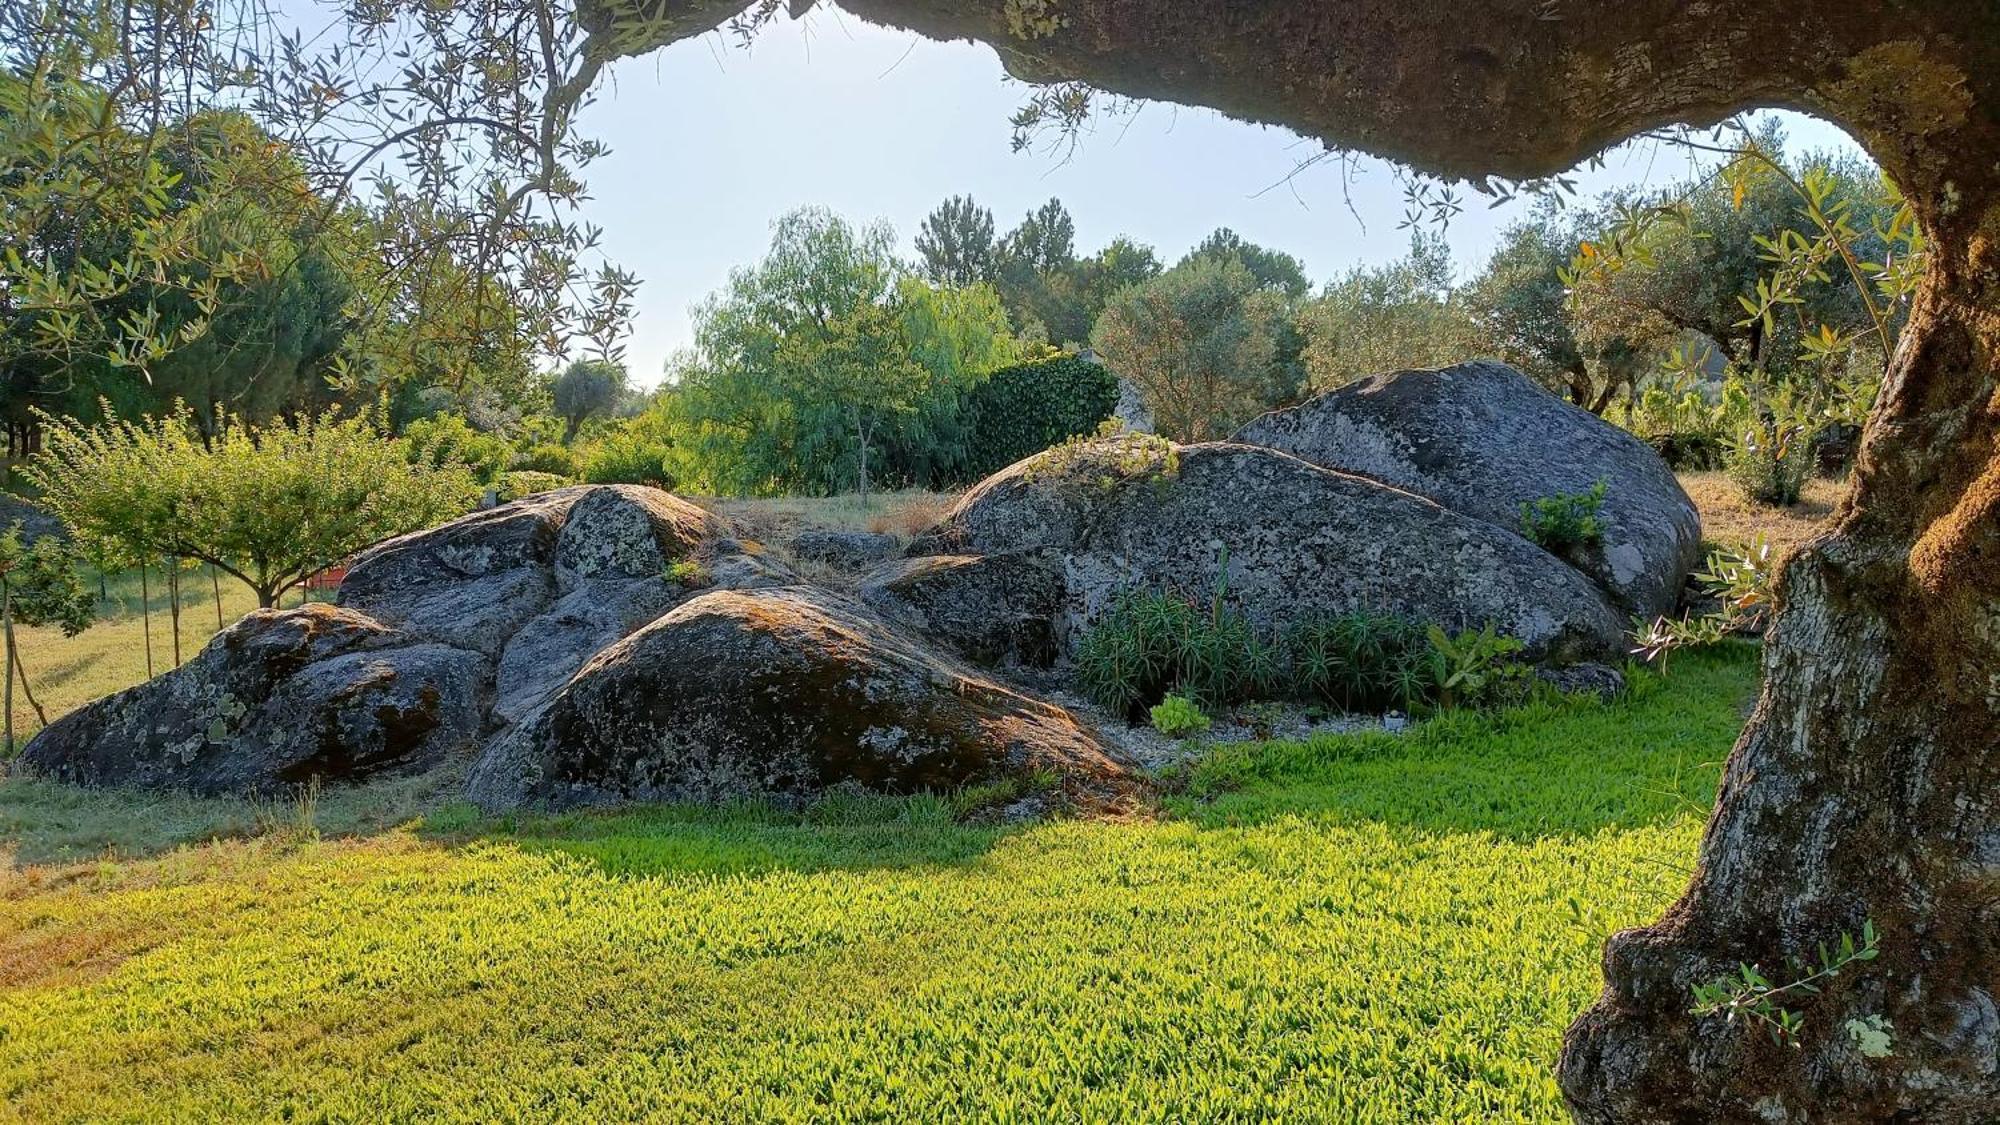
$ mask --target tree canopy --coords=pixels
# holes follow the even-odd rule
[[[210,563],[250,585],[264,607],[311,574],[374,542],[466,512],[475,498],[471,475],[456,461],[409,455],[402,440],[390,438],[379,412],[343,415],[334,410],[256,427],[225,413],[199,429],[185,405],[170,414],[87,425],[72,419],[47,418],[47,445],[24,469],[46,509],[63,521],[82,548],[95,558],[129,566],[162,559],[194,559]]]

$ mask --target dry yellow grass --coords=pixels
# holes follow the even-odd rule
[[[938,519],[959,496],[954,493],[908,490],[871,494],[865,504],[855,493],[826,497],[798,497],[698,500],[731,520],[741,537],[767,542],[781,541],[802,528],[813,527],[892,533],[906,540],[922,532]]]
[[[1741,547],[1749,544],[1761,532],[1781,558],[1797,546],[1822,528],[1847,490],[1846,482],[1812,479],[1806,483],[1800,504],[1787,508],[1775,508],[1751,503],[1722,471],[1681,473],[1678,479],[1701,513],[1704,538],[1719,545]]]

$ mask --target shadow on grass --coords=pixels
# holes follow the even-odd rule
[[[802,812],[788,812],[763,803],[745,802],[717,808],[659,805],[561,815],[523,814],[481,819],[471,805],[453,805],[426,819],[418,834],[447,844],[481,840],[507,843],[530,852],[580,857],[612,876],[639,877],[680,874],[732,875],[784,870],[809,873],[814,871],[956,866],[974,862],[1004,836],[1023,827],[967,823],[968,814],[992,804],[976,791],[954,796],[926,794],[898,797],[859,793],[833,793]]]
[[[1397,735],[1369,732],[1293,742],[1219,746],[1184,772],[1185,791],[1167,800],[1164,814],[1215,830],[1292,817],[1332,822],[1373,821],[1423,832],[1484,833],[1519,842],[1658,823],[1711,805],[1721,762],[1736,737],[1757,682],[1754,648],[1741,644],[1710,653],[1681,655],[1665,680],[1647,676],[1617,702],[1536,704],[1493,715],[1454,712]],[[748,802],[726,807],[646,806],[587,812],[486,817],[460,799],[462,775],[449,767],[434,774],[324,792],[310,803],[207,799],[174,794],[93,791],[24,778],[0,779],[0,859],[34,865],[147,855],[190,843],[278,834],[356,837],[412,826],[418,838],[446,847],[498,842],[538,853],[578,857],[618,877],[961,866],[974,862],[1017,827],[980,823],[1016,792],[992,789],[901,797],[835,792],[800,813]]]

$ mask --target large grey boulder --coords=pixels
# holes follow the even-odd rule
[[[422,637],[500,658],[514,637],[561,598],[593,582],[664,578],[670,565],[694,555],[722,530],[711,514],[664,491],[630,484],[561,488],[467,516],[435,528],[389,540],[368,550],[350,567],[340,586],[339,603]]]
[[[802,801],[841,784],[902,793],[1054,773],[1074,795],[1108,798],[1132,786],[1129,763],[1105,748],[1062,709],[1024,697],[893,628],[859,604],[823,590],[793,587],[758,591],[713,591],[694,598],[595,657],[531,717],[491,745],[471,772],[468,795],[487,809],[642,800],[722,801],[752,796]]]
[[[1126,434],[1062,447],[1016,464],[978,485],[910,549],[912,554],[999,556],[1044,549],[1061,560],[1065,592],[1055,634],[1069,645],[1126,589],[1170,589],[1205,599],[1215,587],[1226,556],[1227,593],[1252,620],[1273,628],[1308,612],[1386,611],[1455,629],[1491,625],[1524,641],[1535,654],[1564,658],[1614,653],[1621,646],[1621,616],[1589,579],[1513,532],[1367,478],[1330,471],[1268,448],[1226,443],[1176,446],[1158,437]]]
[[[633,485],[589,486],[567,509],[555,547],[553,563],[559,590],[568,593],[588,581],[663,577],[669,565],[695,554],[704,542],[720,537],[721,523],[710,513],[661,489]]]
[[[53,536],[60,540],[68,539],[67,530],[59,519],[29,501],[0,490],[0,534],[19,524],[22,544],[31,546],[43,536]]]
[[[387,540],[364,552],[348,569],[338,592],[338,604],[423,637],[497,658],[513,634],[552,603],[557,591],[552,569],[556,540],[570,507],[587,490],[572,488],[545,493],[457,519],[440,527]]]
[[[934,555],[900,559],[877,568],[865,577],[858,593],[866,604],[917,634],[940,641],[971,660],[987,665],[1012,664],[1044,668],[1055,662],[1062,649],[1061,625],[1067,590],[1061,560],[1046,552],[1025,551],[979,555]]]
[[[1435,500],[1448,508],[1512,531],[1521,528],[1521,505],[1560,493],[1582,493],[1605,481],[1603,543],[1571,560],[1600,584],[1623,613],[1649,617],[1671,613],[1700,552],[1700,515],[1665,462],[1640,439],[1549,393],[1506,364],[1477,360],[1438,370],[1408,370],[1378,375],[1316,397],[1297,407],[1265,414],[1243,427],[1232,440],[1279,450],[1325,468],[1359,474]]]
[[[180,789],[202,794],[275,794],[309,781],[350,782],[385,774],[421,771],[473,746],[480,731],[489,666],[478,653],[420,641],[351,611],[310,604],[293,610],[259,610],[218,634],[188,663],[146,683],[86,705],[51,724],[28,743],[20,760],[28,772],[85,785]]]
[[[902,543],[892,534],[854,530],[813,528],[800,531],[791,539],[790,550],[794,558],[846,570],[864,570],[900,553]]]
[[[494,713],[499,720],[516,722],[539,706],[546,697],[561,686],[596,653],[657,618],[694,593],[689,588],[658,577],[622,580],[601,580],[584,583],[557,601],[548,611],[526,622],[508,641],[497,665]]]

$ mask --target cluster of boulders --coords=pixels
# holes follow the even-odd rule
[[[872,533],[807,531],[786,546],[786,557],[849,572],[851,581],[814,584],[709,511],[655,488],[586,485],[542,494],[375,546],[349,568],[336,604],[254,613],[221,633],[188,665],[73,712],[35,737],[22,758],[29,770],[76,782],[253,794],[454,765],[466,772],[469,797],[488,809],[650,800],[807,799],[841,785],[896,792],[1054,778],[1071,801],[1118,802],[1140,786],[1138,766],[1065,708],[1035,698],[1012,669],[1062,670],[1084,632],[1122,590],[1161,587],[1224,594],[1252,619],[1272,626],[1313,611],[1388,611],[1455,628],[1495,625],[1553,663],[1616,653],[1627,616],[1668,611],[1697,551],[1699,520],[1671,474],[1648,447],[1494,363],[1386,375],[1258,419],[1230,442],[1185,446],[1133,432],[1060,446],[989,477],[910,545]],[[1603,543],[1579,557],[1558,558],[1518,534],[1520,503],[1605,482]]]

